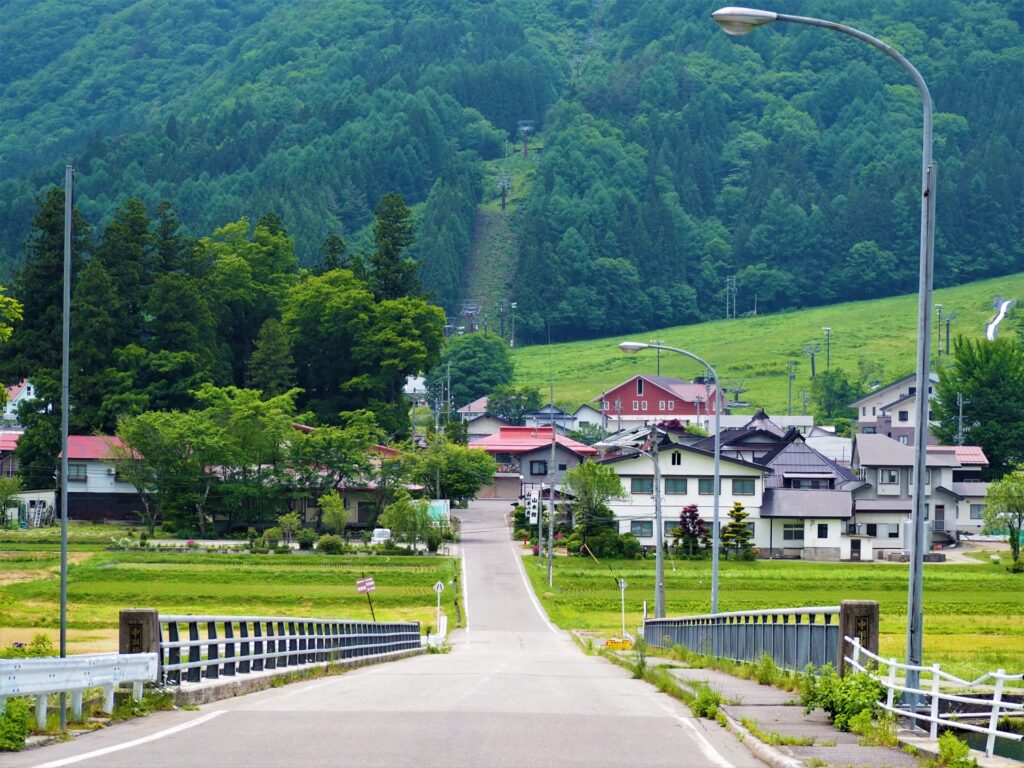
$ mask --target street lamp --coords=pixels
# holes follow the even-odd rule
[[[834,22],[755,9],[727,7],[713,13],[712,18],[730,35],[746,34],[758,26],[777,21],[821,27],[846,34],[873,46],[900,64],[911,77],[921,96],[923,117],[919,276],[918,337],[916,379],[916,415],[912,525],[913,532],[911,570],[908,591],[906,657],[908,666],[922,664],[923,616],[922,591],[926,504],[924,490],[928,420],[928,397],[935,212],[935,184],[936,170],[932,157],[932,102],[927,85],[918,70],[903,56],[889,45],[859,30]],[[912,666],[907,672],[907,688],[917,688],[919,683],[919,672]]]
[[[654,349],[674,352],[689,357],[705,367],[711,374],[714,380],[716,404],[714,426],[714,452],[712,558],[711,613],[717,613],[718,607],[719,558],[720,538],[719,506],[720,486],[720,459],[721,455],[720,436],[720,419],[722,407],[722,396],[718,374],[711,365],[693,353],[675,347],[634,342],[622,342],[618,345],[622,352],[629,355],[635,354],[645,349]],[[663,563],[661,559],[660,532],[658,541],[658,556],[656,560],[657,579],[660,584],[663,576]],[[657,529],[661,532],[661,524],[659,519]],[[656,515],[660,507],[656,506]]]

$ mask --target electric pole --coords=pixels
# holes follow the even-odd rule
[[[811,371],[811,380],[813,381],[816,375],[815,361],[815,357],[820,348],[819,344],[813,344],[805,345],[802,352],[810,357]]]
[[[965,400],[962,393],[957,393],[958,417],[958,426],[956,436],[956,444],[963,446],[965,438],[963,424],[963,407],[966,402],[970,402]]]
[[[826,370],[830,370],[830,345],[831,327],[824,327],[823,330],[825,335],[826,349]]]
[[[520,120],[518,123],[518,131],[522,134],[523,148],[523,156],[524,158],[528,157],[529,147],[529,136],[534,130],[534,122],[531,120]]]
[[[657,375],[660,376],[660,370],[661,348],[664,345],[665,341],[660,339],[650,340],[649,344],[653,346],[657,345]]]
[[[792,387],[795,376],[795,368],[798,363],[794,360],[788,360],[788,405],[787,414],[792,416]]]
[[[937,357],[941,357],[942,353],[942,332],[943,310],[943,305],[939,303],[935,305],[937,317],[938,343],[936,350],[937,352]]]

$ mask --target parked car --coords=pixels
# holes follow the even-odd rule
[[[383,544],[392,539],[392,535],[391,530],[387,528],[375,528],[372,533],[370,544]]]

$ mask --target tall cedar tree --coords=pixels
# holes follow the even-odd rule
[[[405,250],[413,243],[415,236],[411,213],[400,195],[392,192],[383,196],[374,210],[376,219],[373,230],[375,248],[369,259],[369,270],[368,279],[376,300],[380,301],[390,299],[419,296],[421,291],[418,275],[418,265],[412,260],[404,257]]]
[[[114,302],[109,308],[109,313],[116,323],[117,333],[114,346],[119,347],[138,341],[143,333],[144,308],[153,280],[158,257],[154,250],[154,237],[150,230],[151,223],[142,200],[130,198],[116,211],[113,219],[103,232],[96,247],[94,256],[104,267],[114,292]]]
[[[263,325],[256,340],[254,350],[248,361],[246,376],[246,387],[261,390],[265,398],[281,394],[297,386],[294,357],[290,338],[279,320],[271,317]]]

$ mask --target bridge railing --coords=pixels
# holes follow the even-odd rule
[[[830,664],[842,674],[844,655],[841,638],[846,634],[861,637],[864,646],[877,651],[878,633],[878,604],[870,601],[845,601],[839,606],[815,606],[721,613],[662,619],[646,619],[643,634],[648,645],[659,648],[668,648],[679,645],[695,653],[745,662],[756,662],[766,654],[781,668],[801,672],[809,663],[817,667]]]
[[[46,727],[47,699],[50,694],[71,693],[71,714],[73,720],[81,720],[83,695],[87,689],[102,688],[104,698],[103,711],[110,713],[114,707],[114,689],[122,683],[133,682],[133,697],[141,701],[144,682],[156,682],[158,675],[158,657],[156,653],[129,654],[103,653],[56,657],[8,659],[0,660],[0,713],[5,708],[7,697],[16,696],[35,697],[36,726],[41,730]]]
[[[1004,684],[1008,681],[1024,679],[1024,675],[1018,674],[1007,675],[1001,668],[969,682],[941,670],[939,663],[928,666],[909,665],[892,659],[886,659],[862,647],[859,637],[845,637],[851,652],[846,658],[852,669],[869,674],[884,685],[887,691],[885,702],[879,702],[880,707],[899,716],[930,723],[930,739],[937,739],[939,726],[987,734],[986,755],[992,757],[996,737],[1019,741],[1024,739],[1024,735],[998,729],[999,720],[1006,714],[1024,714],[1024,704],[1003,700]],[[987,725],[978,725],[965,721],[975,713],[951,712],[947,705],[953,702],[971,707],[979,711],[983,720],[987,720]],[[970,689],[994,683],[992,698],[965,695],[961,692],[951,693],[948,688]],[[896,694],[908,694],[922,698],[928,707],[926,711],[898,703]],[[908,670],[917,670],[920,674],[919,688],[906,687],[905,674]],[[881,671],[886,666],[889,672]]]
[[[197,682],[304,665],[401,653],[421,649],[419,622],[368,622],[288,617],[202,615],[159,615],[160,637],[159,645],[163,679],[167,684],[176,685],[182,682]]]

